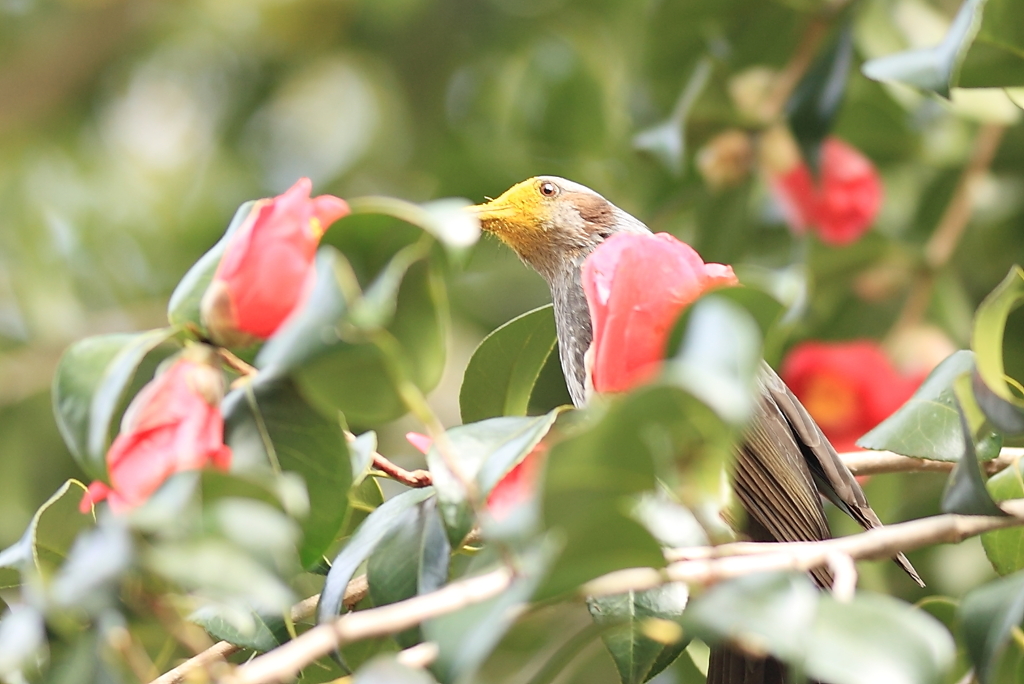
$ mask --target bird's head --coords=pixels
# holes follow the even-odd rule
[[[478,217],[484,230],[495,235],[508,245],[526,262],[550,281],[560,270],[579,266],[584,258],[604,239],[621,230],[647,231],[641,222],[612,204],[593,190],[574,182],[554,176],[538,176],[516,184],[495,199],[470,208]]]

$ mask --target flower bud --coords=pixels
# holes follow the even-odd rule
[[[818,178],[814,178],[801,157],[795,143],[784,129],[777,128],[765,134],[761,147],[761,160],[776,198],[788,223],[799,234],[810,227],[824,243],[836,246],[849,244],[860,238],[874,222],[882,202],[882,184],[872,163],[856,149],[834,137],[826,139],[822,145]]]
[[[799,344],[791,350],[784,361],[780,375],[803,404],[838,451],[856,450],[856,440],[883,421],[909,399],[923,379],[923,375],[905,375],[898,372],[880,346],[875,341],[862,340],[850,342],[830,343],[810,341]]]
[[[697,152],[696,159],[697,168],[707,184],[716,190],[737,185],[748,177],[753,159],[753,148],[749,135],[740,129],[730,129],[715,136]]]
[[[651,378],[658,372],[673,325],[683,310],[709,289],[739,284],[730,266],[705,262],[691,247],[668,233],[648,234],[619,233],[602,242],[585,261],[582,268],[582,282],[587,299],[593,326],[590,366],[593,389],[598,392],[614,392],[625,391]]]
[[[120,432],[107,452],[108,482],[92,482],[80,505],[81,512],[88,512],[90,507],[106,499],[114,512],[122,512],[145,502],[167,478],[178,472],[199,469],[209,465],[225,471],[230,467],[231,451],[223,442],[224,421],[219,408],[225,389],[223,377],[214,352],[205,345],[194,345],[178,356],[138,393],[125,412]]]
[[[303,303],[310,290],[313,275],[315,254],[322,234],[335,221],[349,213],[348,206],[342,199],[327,195],[310,198],[311,180],[303,177],[281,196],[256,202],[248,218],[230,238],[210,285],[201,302],[202,321],[214,342],[227,346],[244,346],[270,337],[291,313]]]

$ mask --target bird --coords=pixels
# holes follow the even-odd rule
[[[769,364],[762,362],[757,379],[757,397],[753,415],[734,450],[733,488],[747,515],[741,532],[755,542],[817,541],[832,537],[821,497],[828,499],[867,530],[882,526],[859,484],[806,409]],[[570,396],[576,408],[585,406],[588,398],[587,353],[593,339],[593,329],[581,275],[583,263],[599,244],[618,233],[651,234],[649,228],[640,220],[615,205],[590,188],[558,176],[537,176],[516,184],[497,197],[470,208],[479,220],[482,230],[499,238],[548,283],[552,298],[560,361]],[[785,667],[773,658],[747,654],[727,644],[712,647],[708,673],[709,684],[774,684],[787,681]],[[810,575],[821,588],[831,587],[832,577],[829,568],[816,568]],[[921,587],[925,583],[902,553],[893,559]]]

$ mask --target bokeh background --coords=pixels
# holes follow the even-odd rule
[[[379,193],[419,201],[454,195],[480,201],[533,174],[556,174],[587,184],[638,217],[693,244],[706,260],[728,263],[779,293],[795,311],[788,340],[874,338],[911,366],[937,349],[967,347],[973,308],[1024,254],[1024,114],[1002,90],[954,91],[953,103],[868,80],[858,70],[862,60],[940,41],[960,3],[943,0],[864,0],[854,4],[805,0],[0,0],[0,549],[18,538],[34,510],[68,477],[82,477],[63,445],[52,417],[48,387],[60,353],[72,341],[91,334],[162,326],[168,294],[190,265],[219,238],[239,203],[281,192],[302,175],[312,177],[317,192],[349,197]],[[762,112],[758,88],[793,60],[813,20],[820,17],[822,37],[844,20],[853,21],[856,57],[834,132],[876,163],[885,187],[884,205],[870,233],[841,249],[792,235],[755,158],[727,183],[708,183],[698,161],[710,141],[727,129],[741,129],[755,147],[776,112]],[[481,337],[513,316],[548,301],[546,286],[495,240],[485,238],[448,271],[454,321],[446,376],[431,398],[448,425],[458,423],[457,390],[467,358]],[[948,264],[925,275],[924,250],[983,130],[1002,136],[997,152],[969,193],[972,217]],[[942,477],[875,477],[868,493],[885,520],[935,513]],[[979,549],[939,546],[923,563],[941,592],[956,595],[991,572]],[[328,233],[327,242],[342,246],[358,268],[371,271],[394,224],[341,221]],[[1024,320],[1011,317],[1006,361],[1012,375],[1024,377]],[[400,423],[382,434],[382,451],[411,458]],[[895,340],[894,325],[908,320],[920,337]],[[907,308],[908,294],[924,293],[922,306]]]

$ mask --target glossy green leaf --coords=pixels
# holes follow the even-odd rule
[[[465,372],[459,399],[463,423],[470,423],[494,417],[526,415],[531,395],[540,373],[556,346],[557,341],[552,305],[546,305],[516,317],[489,334],[474,351]]]
[[[684,616],[684,625],[697,636],[713,642],[730,641],[747,644],[774,656],[811,678],[842,684],[866,684],[876,682],[928,683],[941,681],[954,661],[954,643],[945,627],[929,615],[889,596],[859,593],[848,603],[840,602],[815,588],[807,576],[799,574],[764,573],[720,583],[692,601]]]
[[[678,622],[687,604],[689,593],[685,584],[670,584],[650,590],[588,599],[587,604],[594,621],[600,625],[618,625],[616,629],[604,631],[602,638],[614,661],[623,684],[642,684],[658,674],[674,661],[684,650],[689,640],[683,637],[683,631]],[[660,639],[651,638],[650,633],[658,635]]]
[[[737,425],[743,425],[751,414],[755,399],[756,376],[761,366],[762,338],[757,324],[741,305],[730,299],[713,294],[699,300],[689,311],[681,344],[666,367],[662,377],[663,381],[684,388],[713,409],[724,419]]]
[[[348,443],[351,461],[354,485],[363,482],[373,464],[373,460],[377,447],[377,436],[375,432],[369,431],[360,435]]]
[[[1003,87],[1024,85],[1024,6],[1016,0],[987,0],[980,29],[964,60],[958,81],[959,87]]]
[[[270,467],[277,472],[285,471],[296,472],[304,478],[309,497],[309,515],[302,521],[303,539],[300,549],[300,558],[304,567],[311,567],[320,561],[321,556],[335,538],[347,514],[348,500],[347,493],[352,483],[352,471],[346,439],[338,421],[325,418],[313,409],[290,380],[262,379],[230,393],[222,405],[226,423],[226,443],[232,447],[237,467],[241,464],[250,464],[255,467]]]
[[[821,52],[794,90],[786,106],[786,111],[790,127],[797,141],[807,165],[816,177],[818,170],[821,144],[832,129],[834,122],[843,102],[849,73],[853,57],[853,23],[848,19],[839,30],[837,35]]]
[[[265,616],[254,613],[235,613],[213,605],[202,607],[188,617],[190,621],[202,627],[215,639],[226,641],[235,645],[258,652],[266,652],[287,641],[289,637],[287,626],[281,615]]]
[[[516,575],[509,587],[496,597],[426,621],[422,626],[424,638],[438,645],[438,658],[430,669],[442,684],[476,681],[475,673],[500,641],[517,617],[528,604],[548,566],[551,554],[550,548],[543,546],[529,549],[515,558]]]
[[[351,425],[375,424],[396,418],[406,412],[406,408],[395,385],[392,369],[396,363],[422,391],[428,391],[436,385],[443,369],[448,315],[447,302],[442,279],[424,262],[409,264],[407,256],[396,257],[401,263],[381,276],[389,283],[380,290],[367,289],[367,293],[389,291],[397,284],[396,275],[405,273],[398,287],[393,317],[379,315],[385,304],[378,301],[373,306],[378,313],[370,316],[364,307],[364,329],[357,326],[348,318],[358,306],[359,294],[346,293],[342,287],[351,289],[351,270],[343,255],[326,246],[318,254],[317,283],[304,308],[267,342],[256,359],[257,368],[275,377],[291,375],[312,403],[329,416],[341,410]],[[397,348],[375,344],[383,337],[373,327],[386,323],[385,341],[394,339]],[[400,358],[387,358],[386,352]]]
[[[987,557],[995,570],[1002,576],[1024,569],[1024,528],[1013,527],[1002,530],[998,530],[981,535],[981,541]],[[1010,499],[1024,498],[1024,475],[1020,468],[1020,463],[1016,463],[988,479],[987,485],[988,490],[993,499],[998,502]]]
[[[958,613],[967,650],[975,669],[978,680],[983,684],[989,684],[993,668],[1011,636],[1011,630],[1024,622],[1024,572],[1019,572],[990,582],[967,593],[962,599]]]
[[[910,399],[892,415],[857,441],[857,445],[867,449],[886,450],[912,457],[954,462],[963,455],[964,441],[953,385],[957,377],[972,370],[974,366],[974,353],[963,350],[953,354],[935,368]],[[998,455],[1002,442],[997,434],[986,430],[979,438],[976,447],[978,457],[982,460],[990,460]]]
[[[81,533],[76,537],[65,562],[56,573],[50,588],[51,597],[55,605],[65,608],[76,607],[97,615],[115,603],[120,579],[129,569],[134,558],[133,541],[127,527],[115,521],[106,521],[102,526]]]
[[[168,319],[171,324],[177,326],[194,326],[197,330],[206,333],[201,321],[200,305],[202,298],[211,283],[222,256],[233,233],[238,230],[249,216],[256,202],[250,200],[239,207],[222,238],[193,265],[177,285],[168,302]]]
[[[18,605],[0,614],[0,679],[7,681],[25,681],[19,673],[24,669],[31,667],[35,658],[40,655],[47,645],[44,615],[37,609],[28,605]]]
[[[436,680],[423,670],[411,668],[399,663],[391,656],[379,656],[366,663],[355,672],[351,684],[434,684]]]
[[[93,524],[93,517],[79,513],[78,505],[86,488],[77,480],[68,480],[36,511],[23,535],[15,544],[0,552],[0,569],[13,569],[19,571],[23,577],[28,573],[37,572],[48,578],[63,564],[78,533]],[[13,578],[10,573],[2,573],[0,577],[2,584],[11,585]]]
[[[977,372],[984,384],[1001,402],[992,401],[983,393],[977,393],[982,408],[997,427],[1015,430],[1024,419],[1024,399],[1018,382],[1014,388],[1007,381],[1003,359],[1003,349],[1007,318],[1024,300],[1024,269],[1015,265],[1005,278],[982,302],[975,315],[971,344],[976,357]]]
[[[98,479],[106,479],[106,455],[114,422],[139,367],[148,354],[175,335],[177,330],[172,327],[142,333],[106,335],[86,338],[70,346],[62,356],[53,380],[52,395],[55,416],[61,433],[80,466],[92,477]]]
[[[731,452],[732,430],[710,409],[683,390],[672,386],[651,386],[604,404],[594,404],[577,432],[552,447],[545,476],[543,514],[545,525],[565,543],[540,593],[549,596],[569,590],[602,574],[627,567],[649,565],[659,568],[664,562],[655,540],[630,514],[637,494],[654,489],[657,473],[682,502],[695,510],[716,510],[723,505],[721,483]]]
[[[894,81],[935,92],[944,97],[949,97],[951,88],[957,84],[958,73],[965,56],[981,25],[982,13],[986,0],[965,0],[942,42],[934,47],[909,50],[868,61],[861,67],[864,75],[872,79],[882,81]]]
[[[942,512],[969,515],[1005,515],[989,495],[979,464],[972,430],[966,412],[961,406],[967,402],[970,381],[968,376],[962,375],[954,383],[959,400],[958,410],[964,442],[963,453],[948,478],[941,502]]]
[[[293,591],[276,573],[247,552],[224,540],[212,536],[193,540],[169,541],[153,544],[141,553],[143,568],[186,589],[198,592],[207,599],[246,615],[252,611],[264,614],[284,614],[296,600]]]
[[[438,511],[438,500],[433,496],[400,513],[389,531],[369,556],[367,567],[367,576],[370,597],[375,606],[387,605],[436,590],[447,584],[450,550],[444,526]],[[396,640],[404,649],[422,641],[419,629],[414,628],[395,635]]]
[[[638,150],[649,153],[660,162],[675,176],[681,175],[686,154],[685,126],[691,109],[703,91],[711,75],[713,66],[710,58],[704,57],[697,64],[689,79],[678,97],[669,118],[665,121],[645,129],[636,134],[633,139],[633,147]]]
[[[480,237],[480,225],[475,215],[465,209],[473,203],[461,198],[445,198],[425,203],[421,205],[390,197],[373,196],[349,199],[349,204],[353,213],[364,214],[371,213],[391,216],[421,228],[449,247],[459,249],[465,248],[475,243]]]
[[[548,414],[534,418],[518,417],[494,418],[453,428],[447,432],[450,449],[447,454],[458,469],[458,475],[452,472],[446,459],[435,443],[427,454],[427,461],[439,499],[441,513],[447,528],[450,542],[454,546],[460,544],[473,525],[475,518],[462,478],[475,484],[480,501],[484,501],[501,478],[517,465],[538,445],[554,424],[559,412],[555,410]]]
[[[342,613],[345,589],[359,567],[373,552],[388,533],[392,531],[402,516],[403,512],[415,507],[421,502],[434,495],[433,487],[410,489],[388,500],[370,514],[341,550],[333,562],[325,583],[317,608],[318,622],[324,622],[332,619]]]

